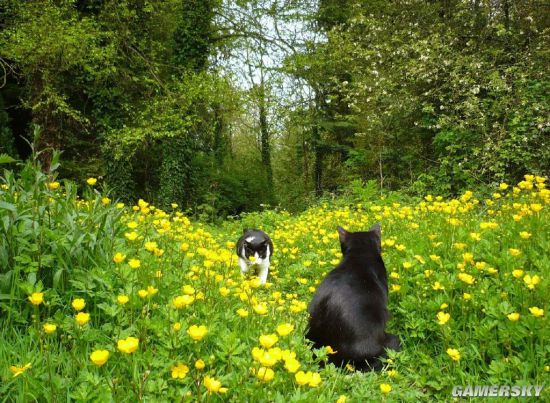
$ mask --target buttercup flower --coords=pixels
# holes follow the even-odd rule
[[[455,361],[459,361],[461,357],[460,354],[460,352],[456,349],[452,348],[448,348],[446,351],[450,358]]]
[[[261,367],[256,374],[257,378],[265,382],[267,382],[271,381],[274,377],[274,372],[271,368]]]
[[[520,314],[516,312],[515,312],[507,315],[507,318],[511,321],[518,321],[520,317]]]
[[[439,324],[442,325],[446,324],[449,320],[450,318],[450,314],[440,311],[437,315],[437,319]]]
[[[32,293],[28,298],[28,299],[33,305],[37,306],[43,303],[43,293],[35,292],[36,293]]]
[[[141,265],[140,260],[136,259],[131,259],[128,261],[128,265],[133,269],[136,269],[140,267]]]
[[[195,368],[199,370],[201,370],[205,368],[205,362],[201,359],[197,359],[195,363]]]
[[[90,314],[88,313],[79,312],[75,317],[75,319],[78,324],[78,325],[83,326],[89,322],[90,318]]]
[[[265,348],[269,348],[273,346],[278,341],[278,337],[274,334],[270,334],[268,335],[262,335],[259,337],[259,341],[261,345]]]
[[[31,363],[28,363],[21,367],[20,367],[13,365],[9,367],[10,371],[13,373],[13,377],[16,377],[22,374],[31,367]]]
[[[533,316],[537,317],[541,317],[544,316],[544,310],[535,306],[534,307],[530,307],[529,310]]]
[[[100,366],[104,365],[107,361],[110,355],[109,351],[105,350],[95,350],[90,356],[91,361],[92,361],[95,365]]]
[[[186,376],[189,371],[189,367],[185,365],[180,363],[176,365],[171,367],[171,375],[173,379],[182,379]]]
[[[202,325],[198,326],[197,325],[193,325],[188,328],[187,332],[192,339],[196,341],[199,341],[203,339],[207,333],[207,329],[206,326]]]
[[[113,260],[114,262],[118,264],[124,261],[126,257],[127,256],[119,252],[118,252],[114,255]]]
[[[52,181],[54,182],[50,182],[49,181],[48,186],[51,190],[55,190],[59,188],[60,187],[60,183],[56,181]]]
[[[81,298],[77,298],[72,301],[72,306],[77,312],[83,310],[86,305],[86,304],[85,300]]]
[[[381,383],[383,384],[380,384],[380,389],[383,394],[388,394],[392,389],[391,385],[385,383]]]
[[[122,305],[126,304],[129,300],[129,297],[126,295],[120,295],[118,296],[117,297],[117,303],[121,305]]]
[[[221,386],[221,382],[215,379],[208,376],[207,375],[204,379],[203,383],[207,390],[211,393],[226,393],[228,389]]]
[[[285,362],[284,366],[287,371],[291,373],[295,373],[300,367],[301,365],[299,361],[294,358],[289,358],[283,361]]]
[[[92,177],[91,177],[86,180],[86,181],[88,185],[93,186],[97,183],[97,179]]]
[[[46,323],[43,325],[43,329],[46,334],[50,334],[55,332],[57,328],[56,324]]]
[[[128,354],[130,354],[134,352],[138,349],[139,345],[139,339],[131,336],[124,339],[122,339],[117,342],[117,347],[119,351]]]

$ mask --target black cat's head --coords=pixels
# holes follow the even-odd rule
[[[376,224],[366,232],[349,232],[341,227],[337,228],[339,235],[342,253],[345,256],[351,253],[381,255],[381,228],[380,224]]]
[[[257,259],[265,259],[270,252],[272,251],[268,251],[269,241],[264,232],[256,229],[251,229],[247,230],[244,230],[243,237],[243,242],[242,246],[244,254],[243,258],[244,256],[249,260],[252,255]]]

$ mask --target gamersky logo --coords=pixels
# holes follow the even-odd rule
[[[543,385],[530,385],[520,386],[516,385],[512,386],[508,385],[477,385],[473,386],[469,385],[465,386],[460,386],[458,385],[453,387],[452,392],[452,397],[539,397],[543,388]]]

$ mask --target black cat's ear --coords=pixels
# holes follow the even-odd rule
[[[378,223],[374,225],[369,229],[369,232],[373,233],[375,235],[376,245],[378,249],[379,252],[381,252],[381,227],[380,223]]]
[[[337,229],[339,236],[340,242],[343,243],[346,241],[349,233],[344,229],[342,227],[338,226]]]

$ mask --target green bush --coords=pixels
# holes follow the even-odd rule
[[[62,187],[56,180],[56,171],[59,166],[59,154],[55,153],[48,172],[42,172],[37,153],[31,160],[21,164],[18,174],[5,170],[0,181],[0,310],[8,315],[8,325],[12,321],[24,323],[30,313],[26,298],[32,292],[47,289],[50,294],[67,292],[70,283],[86,277],[89,270],[95,267],[105,266],[113,249],[113,241],[121,235],[122,227],[118,220],[121,210],[117,210],[107,199],[103,199],[97,190],[88,185],[84,190],[85,200],[79,199],[77,186],[67,180]],[[74,286],[70,292],[76,292]]]

